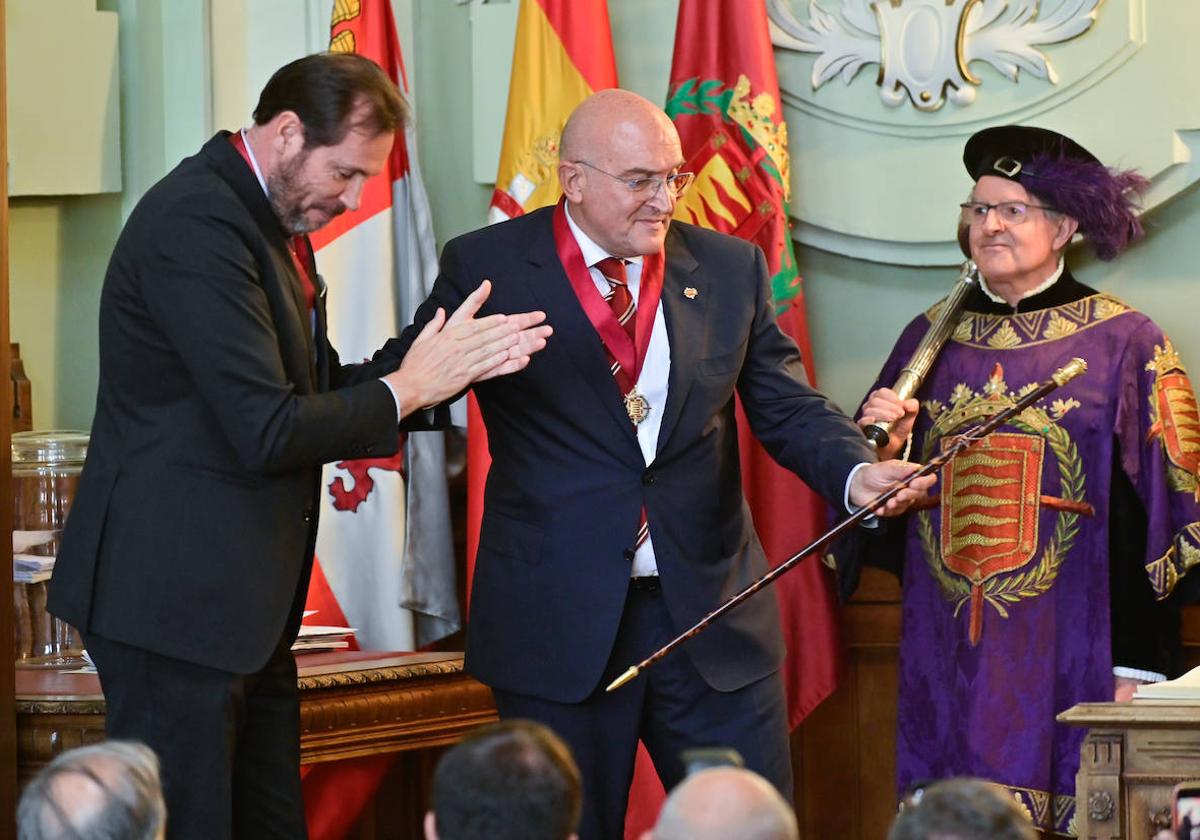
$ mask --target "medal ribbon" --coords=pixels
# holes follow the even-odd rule
[[[665,263],[664,254],[660,252],[644,256],[639,287],[639,298],[636,310],[635,340],[631,342],[628,334],[618,321],[610,306],[595,285],[566,217],[565,200],[561,200],[553,213],[553,230],[558,257],[584,311],[611,356],[629,376],[631,385],[636,385],[644,362],[662,291]]]

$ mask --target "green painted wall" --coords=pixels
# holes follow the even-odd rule
[[[867,262],[803,247],[797,256],[805,281],[814,358],[820,386],[847,410],[857,407],[904,324],[951,288],[958,272],[944,268],[911,268]],[[482,224],[492,186],[475,184],[470,178],[470,68],[463,57],[470,45],[469,8],[440,0],[417,0],[417,101],[421,161],[433,208],[438,243]],[[1074,273],[1084,282],[1116,294],[1151,315],[1171,335],[1186,362],[1200,366],[1200,332],[1195,325],[1200,313],[1200,192],[1193,191],[1146,216],[1149,237],[1112,265],[1098,263],[1079,250],[1070,257]],[[674,43],[674,23],[679,0],[608,0],[620,82],[654,101],[664,101]],[[918,208],[913,209],[953,219],[954,208]],[[803,137],[791,136],[792,156],[804,155]]]
[[[204,0],[105,0],[98,5],[121,13],[123,195],[13,200],[11,217],[13,330],[33,382],[36,425],[87,427],[92,415],[95,392],[96,309],[104,268],[123,218],[142,191],[183,155],[197,147],[212,129],[209,50],[221,51],[205,27]],[[914,269],[858,261],[812,249],[802,249],[798,256],[805,280],[819,384],[844,406],[852,409],[869,385],[903,324],[949,288],[956,273],[947,269]],[[470,7],[445,0],[401,0],[396,8],[412,6],[415,52],[406,56],[413,70],[420,156],[439,242],[483,224],[491,187],[471,180]],[[1150,237],[1113,265],[1103,265],[1076,253],[1071,262],[1081,280],[1115,293],[1150,314],[1172,335],[1186,362],[1200,365],[1200,331],[1194,328],[1200,309],[1200,235],[1200,194],[1194,190],[1147,216]],[[658,102],[664,99],[672,50],[677,0],[609,0],[619,71],[623,84]],[[793,136],[793,155],[804,155],[803,138]],[[948,209],[927,210],[951,218]]]

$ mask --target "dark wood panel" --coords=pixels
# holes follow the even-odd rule
[[[796,778],[796,806],[804,838],[819,840],[836,837],[851,840],[880,840],[885,837],[895,812],[895,736],[898,681],[898,655],[901,626],[900,589],[893,575],[867,568],[856,596],[843,612],[843,628],[846,647],[846,672],[839,690],[815,711],[793,735],[793,755]],[[1186,668],[1200,666],[1200,606],[1184,609],[1182,632]]]

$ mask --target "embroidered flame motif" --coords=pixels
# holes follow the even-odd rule
[[[941,500],[943,513],[941,535],[943,560],[949,571],[967,578],[971,585],[970,634],[971,644],[977,644],[982,632],[984,593],[983,584],[993,577],[1022,568],[1031,560],[1037,547],[1038,531],[1038,511],[1044,443],[1039,436],[995,432],[976,447],[956,457],[947,465],[942,483]]]
[[[1084,500],[1086,479],[1077,447],[1059,421],[1080,403],[1068,397],[1058,399],[1049,409],[1031,406],[1009,422],[1015,431],[994,433],[976,447],[955,457],[944,470],[939,499],[941,510],[940,535],[928,510],[918,511],[917,525],[928,568],[956,615],[969,603],[968,638],[974,647],[983,635],[984,604],[990,605],[1001,618],[1008,619],[1008,606],[1044,594],[1054,586],[1060,566],[1076,541],[1079,515],[1094,516],[1094,508]],[[948,406],[934,399],[921,404],[932,420],[920,458],[925,461],[959,431],[1012,405],[1036,383],[1009,391],[1002,366],[997,363],[979,393],[961,382],[951,390]],[[1039,512],[1046,507],[1059,512],[1052,531],[1037,561]],[[1053,462],[1058,478],[1059,496],[1043,495],[1043,465],[1047,450],[1053,454]]]

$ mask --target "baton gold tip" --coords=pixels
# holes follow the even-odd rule
[[[1052,377],[1057,386],[1061,386],[1086,372],[1088,368],[1087,362],[1083,358],[1075,357],[1069,362],[1057,370]]]
[[[637,666],[631,666],[610,684],[606,687],[606,692],[611,692],[627,683],[639,675],[640,671]]]

